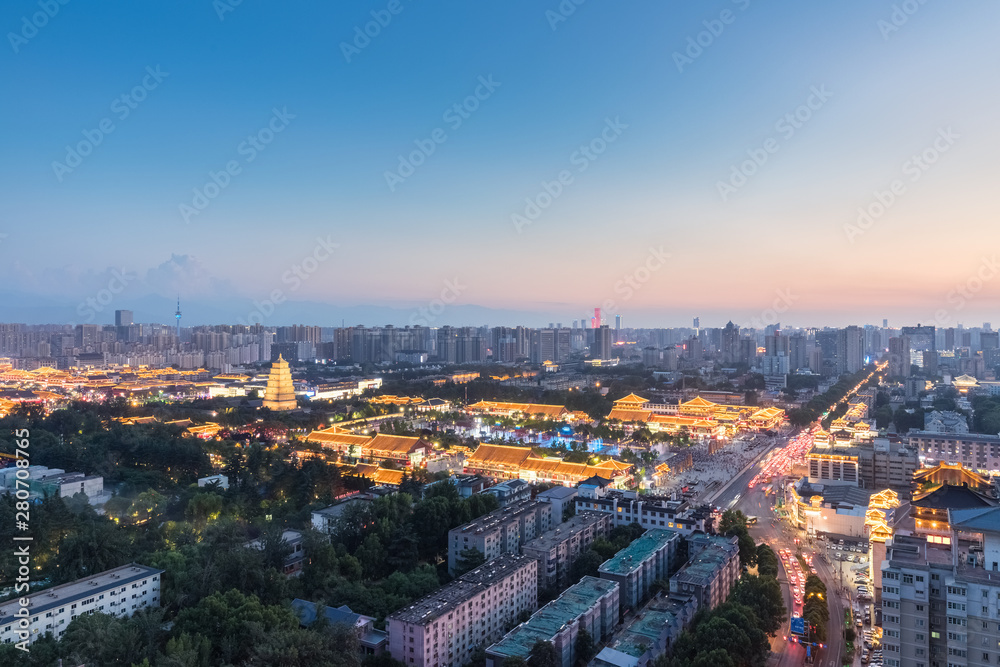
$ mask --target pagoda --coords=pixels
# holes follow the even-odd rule
[[[280,354],[278,360],[273,363],[268,377],[263,407],[279,411],[287,411],[296,409],[297,405],[292,378],[289,365]]]

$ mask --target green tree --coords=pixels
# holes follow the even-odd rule
[[[528,658],[528,663],[533,667],[561,667],[561,661],[552,642],[541,640],[537,640],[531,649]]]
[[[777,577],[779,572],[779,566],[777,556],[771,547],[764,543],[757,545],[757,566],[759,576],[766,576]]]
[[[757,551],[756,545],[748,530],[746,517],[740,510],[726,510],[721,516],[718,529],[719,533],[729,536],[735,535],[738,537],[741,565],[745,570],[756,563]]]
[[[744,575],[737,584],[730,596],[729,600],[737,604],[741,604],[751,609],[761,630],[770,635],[775,636],[783,621],[786,613],[780,586],[777,580],[772,576],[762,576]]]
[[[157,662],[157,667],[210,667],[211,645],[206,637],[199,635],[191,635],[184,633],[167,641],[165,653]]]
[[[586,629],[581,627],[578,632],[574,645],[574,649],[576,656],[576,664],[582,667],[588,664],[593,657],[595,648],[593,638]]]
[[[519,656],[508,656],[501,662],[502,667],[527,667],[528,664],[524,658]]]
[[[456,558],[455,573],[456,577],[472,570],[486,562],[484,554],[475,547],[463,549]]]
[[[574,583],[577,582],[585,576],[597,576],[599,567],[605,561],[597,552],[592,549],[588,549],[579,554],[570,567],[568,574],[569,580]]]
[[[237,590],[233,589],[223,593],[215,593],[199,601],[197,605],[182,610],[177,616],[173,630],[176,635],[187,634],[192,635],[201,634],[207,638],[212,646],[213,660],[229,663],[238,663],[250,659],[256,649],[262,630],[290,633],[299,626],[298,620],[290,608],[283,605],[265,606],[255,595],[247,596]]]

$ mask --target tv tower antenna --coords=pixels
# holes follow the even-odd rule
[[[180,343],[181,332],[180,323],[182,314],[180,308],[179,296],[178,294],[177,303],[177,308],[175,313],[176,323],[176,333],[178,341],[178,346]]]

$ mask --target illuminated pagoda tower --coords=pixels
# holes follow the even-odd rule
[[[263,401],[263,407],[273,410],[285,411],[297,409],[297,405],[292,378],[289,365],[279,353],[279,358],[272,365],[267,381],[265,397]]]

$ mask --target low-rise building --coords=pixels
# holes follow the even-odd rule
[[[586,575],[576,584],[567,589],[563,594],[534,613],[528,621],[517,626],[498,642],[487,649],[486,667],[500,667],[507,657],[526,658],[537,641],[546,641],[552,643],[559,658],[559,667],[571,667],[576,660],[575,642],[581,628],[586,629],[596,645],[606,641],[619,621],[618,585],[614,582]]]
[[[724,602],[739,578],[741,569],[739,554],[738,538],[734,536],[726,537],[720,536],[698,535],[688,539],[689,560],[670,580],[670,590],[673,595],[694,595],[699,608],[713,609]]]
[[[281,540],[286,546],[289,552],[283,560],[283,572],[287,577],[298,576],[301,572],[306,560],[306,554],[304,546],[304,535],[298,530],[284,530],[281,535]],[[265,546],[263,537],[249,542],[245,546],[252,549],[263,550]]]
[[[368,505],[376,498],[375,494],[358,492],[340,500],[331,506],[311,512],[311,524],[313,528],[323,533],[329,534],[333,532],[340,517],[351,507]]]
[[[646,607],[625,627],[616,636],[613,642],[599,652],[590,664],[590,667],[647,667],[659,656],[670,651],[678,637],[690,624],[697,610],[697,600],[691,596],[669,596],[656,598]]]
[[[553,506],[553,522],[559,522],[563,521],[568,509],[573,508],[574,499],[578,494],[578,490],[574,488],[562,486],[555,486],[545,491],[541,492],[536,495],[536,500],[547,502]]]
[[[533,500],[525,500],[493,511],[469,523],[451,530],[448,537],[449,557],[449,572],[454,572],[461,552],[467,549],[477,549],[489,561],[503,554],[518,554],[522,545],[553,527],[552,508],[550,504]]]
[[[327,624],[342,624],[351,627],[358,639],[360,656],[377,655],[384,651],[387,641],[387,633],[374,628],[374,618],[369,616],[355,613],[346,605],[335,608],[296,598],[292,601],[291,606],[303,627],[308,627],[314,624],[321,612]]]
[[[531,499],[531,487],[529,483],[520,479],[512,479],[497,484],[494,486],[484,489],[483,493],[495,496],[497,498],[500,507],[504,507],[513,503]]]
[[[611,524],[610,516],[604,513],[594,512],[582,512],[523,545],[521,550],[523,554],[534,558],[539,561],[538,575],[540,589],[550,588],[565,585],[569,570],[576,558],[599,537],[607,537],[610,532]]]
[[[218,474],[202,478],[199,478],[197,483],[199,488],[210,486],[215,486],[226,491],[229,487],[229,480],[227,476],[222,474]]]
[[[909,436],[909,444],[918,450],[925,463],[932,465],[938,462],[962,465],[966,468],[983,473],[1000,473],[1000,435],[942,433],[930,433],[922,431],[910,431]]]
[[[711,527],[713,519],[710,510],[692,507],[685,501],[650,494],[641,496],[631,491],[610,490],[593,484],[587,485],[581,484],[579,494],[575,499],[575,508],[577,512],[588,511],[599,511],[611,514],[615,526],[637,523],[646,529],[665,528],[687,535],[696,532],[703,532]]]
[[[527,556],[512,555],[506,558],[491,561],[465,574],[429,595],[388,616],[386,620],[389,651],[393,658],[413,667],[459,667],[471,661],[475,649],[501,638],[522,613],[537,609],[537,561]]]
[[[0,604],[0,643],[32,643],[47,634],[60,638],[72,620],[84,614],[97,612],[125,618],[141,608],[160,606],[160,575],[164,571],[133,563],[25,596],[29,604],[22,608],[19,597]]]
[[[599,567],[599,577],[619,583],[622,604],[636,609],[647,595],[654,581],[667,579],[672,568],[676,567],[682,536],[675,531],[663,529],[650,529]]]

